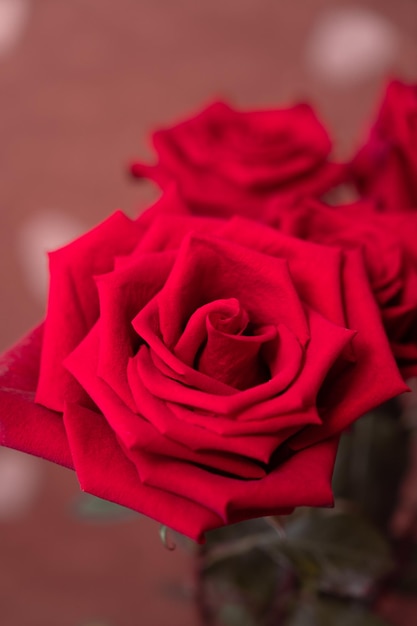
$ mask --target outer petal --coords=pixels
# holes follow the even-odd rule
[[[273,514],[279,509],[300,506],[331,506],[333,502],[331,481],[338,440],[337,438],[328,440],[299,452],[279,464],[265,477],[258,480],[244,481],[211,473],[195,466],[190,466],[180,460],[155,459],[151,456],[143,454],[140,463],[140,471],[145,484],[168,490],[187,498],[194,498],[198,503],[207,505],[220,516],[225,523],[230,523],[230,516],[243,508],[246,518],[263,514]]]
[[[396,81],[392,81],[387,87],[376,122],[367,141],[355,157],[351,166],[353,176],[361,193],[375,200],[378,207],[381,211],[397,212],[407,209],[414,210],[417,205],[417,187],[416,183],[417,163],[415,148],[417,133],[416,115],[417,111],[417,87]]]
[[[140,512],[196,540],[201,542],[206,531],[222,525],[221,519],[208,509],[190,500],[163,490],[157,489],[144,485],[140,479],[134,465],[126,456],[120,447],[114,434],[102,416],[78,405],[68,405],[65,409],[64,420],[78,478],[82,489],[92,494],[128,507]]]
[[[88,332],[98,318],[99,305],[94,276],[112,270],[115,255],[127,254],[134,247],[143,227],[124,216],[121,212],[117,212],[100,225],[70,244],[50,254],[50,284],[48,310],[46,319],[42,349],[40,374],[36,397],[36,401],[54,410],[62,411],[65,400],[78,399],[80,391],[74,380],[62,366],[62,361]]]
[[[5,446],[17,449],[49,460],[64,466],[72,468],[73,464],[61,415],[34,403],[35,392],[39,371],[39,359],[44,326],[40,326],[4,355],[0,361],[0,443]]]
[[[344,275],[346,314],[350,326],[359,330],[353,341],[357,362],[350,364],[335,379],[330,376],[319,398],[319,405],[327,417],[324,432],[330,435],[341,430],[373,408],[408,390],[397,367],[384,330],[376,303],[371,292],[361,256],[358,251],[352,250],[346,256]],[[295,449],[310,445],[318,440],[323,431],[312,426],[295,436],[291,446]]]

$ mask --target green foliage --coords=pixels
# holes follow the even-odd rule
[[[279,560],[281,554],[286,555],[295,568],[302,583],[308,582],[322,591],[336,595],[356,598],[367,597],[379,581],[389,573],[393,566],[390,547],[383,535],[370,523],[359,515],[354,513],[342,513],[311,510],[290,520],[286,527],[286,540],[273,547]]]
[[[211,605],[218,605],[219,616],[220,622],[228,625],[241,624],[252,624],[251,619],[261,620],[263,615],[273,601],[281,573],[271,558],[258,548],[249,546],[247,551],[236,552],[212,562],[204,572],[206,590]],[[236,617],[239,612],[240,618]],[[246,617],[242,618],[245,612]]]
[[[216,619],[213,623],[229,626],[275,625],[278,615],[281,623],[285,616],[291,616],[287,626],[323,626],[336,624],[344,626],[381,626],[382,622],[365,609],[365,605],[381,581],[391,571],[393,564],[389,545],[380,531],[358,513],[305,509],[286,519],[285,534],[279,533],[265,520],[256,520],[211,533],[202,557],[205,600]]]

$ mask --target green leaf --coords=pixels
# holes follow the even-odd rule
[[[274,548],[277,560],[283,553],[290,559],[302,581],[313,581],[320,590],[337,595],[361,598],[368,596],[373,590],[378,581],[385,577],[393,566],[389,544],[378,530],[359,515],[351,513],[333,513],[320,510],[312,510],[288,522],[286,526],[287,539]]]
[[[286,613],[286,607],[297,592],[296,583],[293,570],[287,562],[283,568],[271,555],[271,548],[279,537],[276,531],[264,520],[257,520],[252,523],[240,524],[234,527],[233,532],[211,534],[209,547],[201,555],[200,565],[205,599],[212,615],[216,615],[218,619],[215,623],[224,624],[254,625],[269,624],[271,612],[282,614]]]

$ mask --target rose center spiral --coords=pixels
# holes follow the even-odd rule
[[[262,383],[269,379],[269,370],[263,354],[266,345],[276,338],[275,328],[267,327],[257,327],[251,324],[249,316],[246,310],[242,308],[238,300],[233,298],[218,304],[220,308],[209,311],[205,318],[205,338],[195,355],[194,364],[195,369],[230,386],[243,390]]]

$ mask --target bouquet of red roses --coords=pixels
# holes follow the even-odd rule
[[[119,211],[84,236],[50,254],[50,285],[47,315],[43,323],[3,356],[0,362],[0,443],[75,469],[82,490],[136,510],[203,544],[209,531],[258,518],[278,519],[304,507],[331,507],[334,502],[332,479],[341,434],[361,417],[408,390],[407,381],[417,376],[417,163],[414,138],[417,117],[417,87],[391,82],[368,139],[350,162],[338,163],[331,158],[331,139],[311,108],[306,103],[285,109],[240,112],[223,102],[214,103],[196,116],[152,134],[158,159],[155,164],[132,163],[133,176],[153,180],[163,191],[158,202],[133,221]],[[208,569],[256,546],[267,550],[274,563],[273,590],[287,585],[285,577],[276,579],[276,564],[285,555],[310,582],[313,561],[321,590],[363,597],[375,578],[389,570],[389,558],[379,537],[362,528],[348,545],[353,526],[349,517],[328,524],[325,517],[308,518],[296,514],[284,547],[263,528],[249,539],[232,529],[236,542],[210,554]],[[311,623],[311,606],[303,604],[291,623]],[[314,623],[324,623],[327,609],[319,608]],[[338,458],[357,459],[344,446]],[[334,576],[340,559],[344,565],[342,579]],[[340,536],[349,549],[340,555]],[[250,557],[249,570],[260,565]],[[352,201],[342,204],[347,190]],[[389,456],[395,456],[391,438]],[[266,587],[266,569],[260,578]]]
[[[417,163],[412,146],[417,107],[417,89],[392,82],[367,143],[350,163],[334,163],[329,136],[309,106],[302,104],[289,109],[241,112],[224,103],[214,103],[197,116],[152,135],[158,158],[156,165],[132,164],[133,174],[154,180],[163,190],[159,201],[134,221],[119,212],[71,244],[50,254],[50,289],[46,320],[2,358],[0,388],[0,442],[75,469],[83,490],[137,510],[200,542],[211,529],[253,518],[286,514],[301,506],[330,507],[333,503],[331,480],[340,434],[365,413],[407,390],[404,379],[417,375],[417,214],[409,210],[416,204]],[[342,185],[355,187],[360,196],[356,202],[339,207],[325,203]]]

